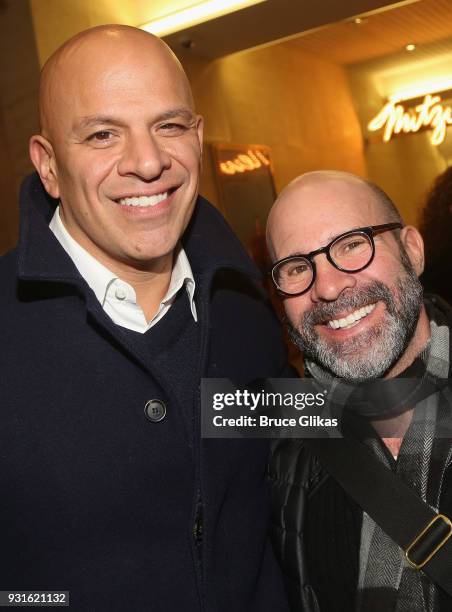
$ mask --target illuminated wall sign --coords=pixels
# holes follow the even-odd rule
[[[272,157],[270,147],[262,144],[250,143],[213,142],[208,145],[212,158],[212,164],[217,191],[218,204],[220,209],[258,265],[262,264],[261,256],[265,253],[265,240],[259,228],[264,228],[269,211],[276,198],[276,191],[274,183],[272,168]]]
[[[387,103],[378,114],[368,125],[369,131],[375,131],[384,127],[383,138],[384,142],[388,142],[394,134],[405,133],[414,133],[425,127],[432,128],[431,143],[434,145],[440,145],[445,139],[447,126],[452,124],[452,107],[441,105],[441,97],[438,95],[433,95],[427,94],[421,104],[407,110],[402,104],[392,100]]]
[[[270,160],[265,156],[263,152],[256,149],[249,149],[244,153],[240,153],[232,159],[219,162],[219,168],[222,174],[233,175],[237,173],[242,173],[255,170],[260,168],[263,166],[270,166]]]

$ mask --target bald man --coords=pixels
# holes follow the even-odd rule
[[[0,310],[3,321],[0,364],[0,526],[0,590],[69,591],[71,609],[83,611],[222,612],[287,611],[282,581],[267,539],[268,519],[265,474],[268,447],[264,441],[200,439],[200,379],[207,376],[228,377],[245,382],[260,376],[279,376],[286,360],[278,326],[256,283],[257,271],[219,213],[198,195],[203,123],[195,111],[188,81],[177,59],[162,41],[140,30],[123,26],[104,26],[78,34],[54,54],[43,68],[40,92],[41,133],[30,140],[30,155],[38,173],[24,181],[19,248],[2,258]]]
[[[347,397],[345,413],[356,415],[353,434],[370,446],[374,457],[392,471],[434,509],[452,517],[452,470],[450,466],[451,441],[440,439],[440,422],[450,423],[451,400],[446,381],[451,377],[450,335],[452,312],[447,304],[433,295],[424,300],[418,277],[423,269],[423,242],[417,229],[405,225],[390,198],[377,186],[351,174],[323,170],[299,176],[283,190],[270,213],[266,232],[273,261],[272,278],[284,304],[290,335],[304,355],[307,374],[333,397]],[[288,583],[293,611],[318,610],[322,612],[416,611],[451,610],[452,599],[428,577],[407,565],[403,552],[331,476],[306,443],[295,440],[280,440],[275,444],[271,469],[273,500],[274,539]],[[371,412],[361,413],[361,404],[353,401],[359,383],[381,378],[413,378],[416,392],[388,401],[388,396],[374,398]],[[382,499],[384,492],[376,487],[371,473],[367,474],[368,498]],[[427,415],[424,400],[431,392],[431,384],[440,391],[430,402]],[[329,440],[340,454],[342,440]]]

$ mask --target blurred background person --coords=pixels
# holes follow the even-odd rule
[[[426,292],[437,293],[451,304],[452,300],[451,270],[452,266],[452,167],[449,167],[446,171],[437,177],[427,196],[425,205],[420,220],[420,230],[424,240],[426,256],[426,267],[421,278]]]

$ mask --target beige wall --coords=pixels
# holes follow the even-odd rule
[[[36,34],[36,41],[41,65],[65,41],[82,30],[102,24],[117,23],[138,26],[158,17],[184,8],[193,4],[193,0],[29,0]]]
[[[205,117],[205,140],[265,144],[271,147],[275,173],[276,188],[278,192],[292,179],[302,172],[325,168],[344,170],[366,176],[361,130],[354,108],[345,72],[340,66],[300,51],[289,42],[237,54],[210,63],[182,58],[192,83],[198,111]],[[218,200],[209,159],[206,155],[205,174],[202,185],[202,192],[214,201]]]

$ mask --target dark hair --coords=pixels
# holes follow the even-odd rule
[[[438,176],[435,180],[432,187],[427,196],[420,220],[420,230],[424,240],[427,257],[435,257],[441,253],[450,249],[451,247],[452,197],[452,167],[449,167],[446,171]]]
[[[437,177],[427,197],[420,221],[420,231],[424,238],[426,259],[425,271],[421,278],[426,290],[436,293],[450,302],[452,301],[452,284],[450,280],[450,271],[452,264],[452,166],[443,173]]]

